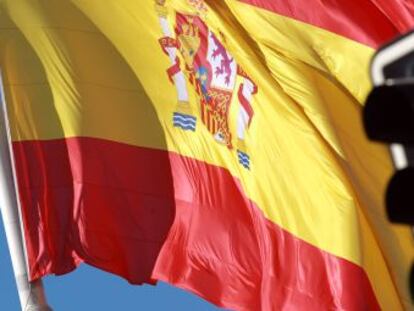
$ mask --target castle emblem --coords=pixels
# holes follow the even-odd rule
[[[156,6],[163,35],[159,41],[164,53],[169,57],[171,65],[167,70],[168,77],[176,88],[178,102],[172,120],[174,126],[186,131],[195,131],[198,122],[194,107],[190,105],[189,96],[190,86],[195,90],[201,111],[200,119],[217,142],[232,150],[234,138],[229,123],[230,105],[235,95],[239,104],[237,120],[237,154],[239,163],[246,169],[250,169],[250,157],[246,148],[245,137],[252,120],[254,112],[251,103],[253,97],[257,90],[256,85],[236,62],[217,37],[205,24],[201,16],[207,13],[207,8],[202,0],[189,0],[190,5],[197,9],[200,14],[189,14],[175,13],[175,30],[171,29],[167,19],[168,15],[167,9],[164,5],[165,0],[157,0]]]

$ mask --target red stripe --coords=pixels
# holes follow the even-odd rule
[[[204,125],[205,123],[206,125],[206,108],[204,104],[201,104],[200,109],[201,107],[200,111],[201,109],[201,119]]]
[[[342,0],[344,1],[332,0],[317,1],[315,0],[239,0],[241,1],[276,13],[285,16],[319,27],[346,37],[372,47],[376,47],[390,40],[400,33],[404,33],[414,26],[414,6],[407,1],[399,0],[390,1],[388,0]]]
[[[339,309],[360,310],[375,310],[379,308],[365,272],[359,266],[323,251],[295,237],[265,218],[260,210],[244,196],[238,182],[227,170],[192,159],[164,151],[135,147],[119,143],[89,138],[69,138],[65,140],[15,142],[14,146],[32,279],[46,274],[70,272],[80,260],[122,276],[134,284],[146,281],[152,276],[190,290],[221,306],[244,310],[298,309],[303,310]],[[164,238],[173,218],[175,209],[176,217],[165,243]]]
[[[211,132],[212,134],[216,134],[217,130],[217,121],[215,117],[214,118],[214,113],[212,112],[210,112],[210,119],[212,124],[211,128]]]
[[[211,133],[213,129],[213,125],[211,121],[212,119],[212,113],[210,109],[208,109],[207,112],[207,118],[206,122],[207,128]]]

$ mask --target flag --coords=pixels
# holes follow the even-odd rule
[[[408,293],[407,274],[414,255],[409,229],[388,224],[381,197],[392,168],[386,147],[367,142],[360,121],[361,106],[370,88],[368,67],[375,48],[414,25],[414,7],[403,1],[325,1],[233,0],[217,1],[187,0],[168,1],[108,0],[37,1],[27,0],[2,0],[0,8],[0,58],[10,122],[19,192],[31,278],[70,272],[83,262],[120,276],[135,284],[161,280],[195,293],[219,306],[240,310],[318,309],[399,310],[412,307]]]

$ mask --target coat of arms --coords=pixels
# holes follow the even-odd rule
[[[189,86],[195,90],[201,111],[200,119],[217,142],[233,149],[232,134],[229,124],[229,112],[233,96],[237,96],[237,101],[239,105],[237,120],[237,152],[239,163],[250,170],[250,158],[245,145],[245,136],[253,117],[253,111],[251,103],[253,95],[258,91],[255,84],[238,64],[226,49],[215,34],[211,31],[201,17],[207,13],[207,8],[202,0],[189,0],[190,4],[197,10],[199,14],[193,14],[175,13],[175,27],[172,31],[168,21],[168,12],[165,6],[165,0],[156,0],[156,6],[163,35],[159,41],[164,52],[170,59],[171,65],[167,70],[168,77],[176,88],[178,103],[172,117],[173,126],[186,131],[195,131],[198,117],[194,114],[195,108],[190,106],[189,95]],[[236,90],[238,76],[242,78],[242,82]]]

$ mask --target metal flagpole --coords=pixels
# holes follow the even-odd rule
[[[11,257],[12,264],[22,311],[51,311],[51,309],[47,304],[41,280],[29,282],[27,260],[25,249],[19,205],[15,174],[11,149],[11,138],[4,92],[2,76],[0,70],[0,171],[0,208],[2,216],[7,240]]]

